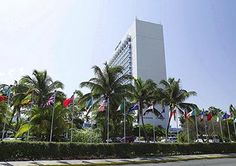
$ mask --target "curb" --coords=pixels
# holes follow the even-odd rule
[[[212,156],[208,155],[200,156],[190,157],[186,158],[186,156],[173,156],[157,159],[147,159],[139,161],[136,161],[131,159],[127,159],[127,161],[108,162],[103,162],[103,161],[95,163],[84,162],[83,164],[69,164],[67,165],[74,166],[82,166],[87,165],[85,166],[104,165],[124,165],[133,164],[158,163],[164,163],[171,162],[184,161],[195,160],[212,159],[230,158],[236,158],[236,154],[232,154],[234,155],[226,155]],[[65,166],[68,164],[45,164],[47,165],[42,164],[42,166]]]

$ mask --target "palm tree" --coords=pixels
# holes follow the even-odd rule
[[[184,89],[181,88],[180,83],[180,79],[176,80],[173,78],[169,78],[167,81],[165,80],[160,81],[161,87],[162,85],[162,89],[160,92],[162,97],[161,101],[161,105],[165,106],[163,105],[169,106],[170,116],[168,120],[166,131],[166,138],[167,140],[170,123],[173,113],[178,110],[181,114],[185,114],[183,113],[188,112],[198,107],[195,105],[196,104],[184,102],[191,96],[195,96],[197,93],[194,91],[188,91]]]
[[[156,83],[152,80],[150,79],[145,81],[140,78],[136,78],[138,79],[134,79],[134,87],[132,91],[131,92],[133,96],[133,100],[134,102],[139,104],[139,109],[137,119],[138,117],[138,124],[141,116],[141,120],[146,141],[149,141],[147,135],[147,133],[144,126],[143,111],[143,109],[149,105],[150,105],[151,102],[155,100],[156,96],[156,92],[157,88],[156,87]]]
[[[51,121],[52,111],[50,107],[45,107],[45,105],[51,95],[52,96],[57,90],[56,101],[60,102],[58,107],[58,103],[55,104],[55,122],[53,130],[55,131],[53,136],[57,137],[56,131],[58,130],[56,129],[61,127],[57,126],[57,115],[56,115],[62,108],[61,104],[65,96],[63,92],[59,91],[59,89],[63,89],[63,85],[61,82],[57,81],[53,81],[51,77],[47,75],[47,71],[40,71],[34,70],[33,73],[33,77],[31,77],[27,75],[22,77],[20,81],[19,80],[19,85],[24,86],[26,86],[28,89],[26,93],[27,95],[31,94],[31,100],[33,100],[34,105],[32,105],[30,112],[28,116],[30,119],[31,124],[34,124],[34,126],[28,125],[28,127],[25,127],[21,126],[18,132],[22,133],[26,133],[27,129],[33,129],[31,130],[33,134],[39,137],[39,140],[46,140],[48,136],[48,130],[44,130],[43,126],[44,127],[51,128],[47,126],[50,125]],[[19,99],[22,94],[20,92],[19,95],[21,95],[15,98]],[[38,134],[42,131],[42,135]],[[24,126],[27,126],[25,123]]]
[[[10,122],[9,124],[11,125],[13,119],[16,115],[16,121],[15,130],[18,130],[19,128],[19,122],[22,112],[22,108],[25,107],[25,108],[28,107],[29,102],[27,103],[23,103],[24,99],[29,95],[29,88],[28,86],[24,84],[20,84],[15,81],[15,83],[12,88],[12,92],[13,94],[12,99],[12,103],[11,105],[13,106],[12,113],[11,117]]]
[[[20,79],[20,84],[24,84],[28,86],[30,89],[31,93],[32,93],[35,104],[40,108],[43,109],[43,108],[49,97],[53,94],[55,90],[62,89],[64,88],[64,85],[59,81],[53,81],[51,77],[47,75],[47,71],[40,71],[34,70],[33,73],[33,77],[28,76],[30,75],[23,76],[21,80]],[[66,97],[65,96],[63,92],[58,91],[57,94],[57,98],[60,98],[61,100]]]
[[[111,120],[117,118],[113,116],[113,114],[125,96],[129,95],[129,93],[132,87],[130,83],[127,83],[127,81],[131,80],[131,76],[127,74],[123,74],[123,68],[120,66],[111,66],[105,62],[105,66],[103,70],[100,67],[96,66],[91,67],[94,71],[95,77],[92,78],[88,81],[80,83],[81,87],[86,87],[90,89],[92,92],[84,95],[85,100],[87,97],[87,99],[92,96],[94,101],[94,105],[98,104],[102,99],[107,100],[108,100],[108,106],[111,114]],[[105,139],[105,135],[103,135],[104,141]],[[101,114],[103,113],[98,113]],[[111,123],[113,122],[112,120]]]

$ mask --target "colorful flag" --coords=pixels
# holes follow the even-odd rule
[[[203,121],[205,114],[204,109],[202,112],[201,110],[200,116],[200,120]]]
[[[187,113],[186,117],[189,118],[193,116],[195,116],[195,110],[190,111],[189,113]]]
[[[7,100],[7,96],[0,96],[0,102]]]
[[[119,106],[116,111],[118,112],[119,111],[124,112],[125,107],[124,109],[125,105],[125,101],[123,101]]]
[[[63,101],[63,105],[64,107],[68,107],[68,105],[74,101],[74,96],[73,94],[70,98],[66,99]]]
[[[100,104],[99,109],[100,112],[105,112],[106,109],[108,104],[107,102],[108,101],[104,99]]]
[[[28,95],[21,101],[21,105],[26,105],[30,104],[32,99],[32,95],[30,94]]]
[[[224,113],[222,119],[224,120],[230,118],[230,115],[226,113]]]
[[[133,105],[129,110],[129,112],[133,112],[134,111],[139,110],[139,104],[137,103]]]
[[[213,117],[211,112],[207,114],[207,121],[210,121],[212,118]]]
[[[56,95],[55,92],[48,100],[46,104],[46,106],[50,106],[54,104],[55,103],[55,99]]]

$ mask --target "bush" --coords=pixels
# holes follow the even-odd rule
[[[74,133],[73,140],[74,142],[87,143],[102,143],[102,139],[100,134],[101,133],[95,130],[87,129],[79,129],[81,130],[76,130]]]
[[[60,143],[52,142],[54,143],[42,142],[0,142],[0,161],[15,160],[31,160],[54,159],[80,159],[103,158],[121,158],[142,157],[153,156],[174,155],[178,155],[199,154],[222,153],[236,153],[236,143],[230,143],[208,144],[93,144],[71,143]]]

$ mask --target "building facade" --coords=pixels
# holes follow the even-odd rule
[[[124,67],[124,73],[129,74],[137,78],[139,77],[145,80],[150,79],[154,80],[158,85],[161,80],[166,80],[166,66],[165,59],[164,44],[163,29],[162,25],[143,21],[136,19],[122,39],[115,48],[112,59],[109,62],[109,64],[114,66],[119,65]],[[164,127],[166,127],[168,115],[167,111],[162,115],[166,118],[163,120],[158,119],[151,113],[144,115],[144,120],[146,124],[148,123],[157,125],[161,125]],[[161,111],[162,109],[158,105],[154,107]]]

